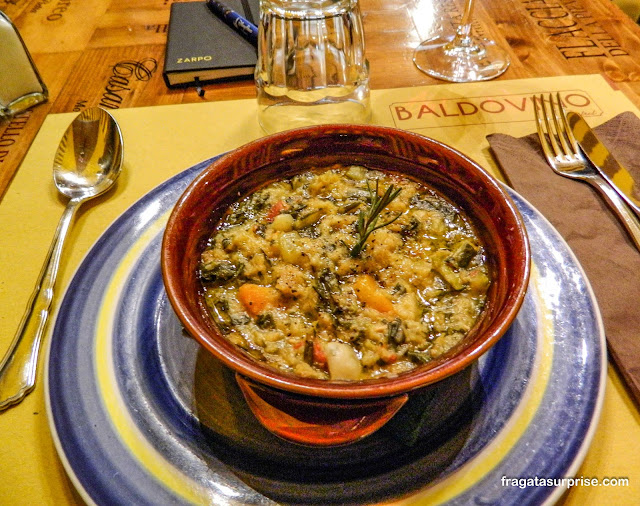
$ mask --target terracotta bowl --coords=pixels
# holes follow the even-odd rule
[[[234,371],[247,402],[262,424],[278,436],[298,443],[326,446],[353,442],[375,431],[390,419],[406,402],[409,392],[425,387],[466,368],[494,345],[510,326],[525,296],[530,269],[529,244],[522,220],[514,204],[496,180],[464,155],[438,142],[413,133],[376,126],[328,125],[284,132],[252,142],[217,159],[195,179],[180,198],[169,219],[162,245],[162,272],[169,300],[185,328],[202,346]],[[227,341],[209,316],[197,274],[199,258],[207,239],[227,208],[239,198],[276,179],[317,167],[324,167],[335,163],[354,164],[400,173],[419,180],[443,194],[460,207],[472,221],[485,247],[493,278],[484,312],[479,321],[462,342],[440,358],[394,378],[344,382],[307,379],[281,372],[260,363]]]

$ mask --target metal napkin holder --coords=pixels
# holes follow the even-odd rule
[[[11,117],[47,100],[48,96],[48,91],[40,76],[26,47],[17,29],[10,19],[0,10],[0,120]]]

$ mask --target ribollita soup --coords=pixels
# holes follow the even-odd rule
[[[360,380],[394,376],[437,358],[460,342],[480,317],[491,280],[484,249],[468,219],[457,207],[427,186],[401,175],[357,166],[333,166],[307,172],[269,184],[231,206],[211,236],[200,258],[199,274],[211,316],[225,337],[256,359],[280,370],[304,377],[335,380]]]

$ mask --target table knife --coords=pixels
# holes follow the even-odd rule
[[[571,130],[587,158],[591,163],[636,213],[640,216],[640,181],[635,181],[631,173],[615,159],[613,155],[599,139],[581,115],[572,111],[568,111],[567,118]]]

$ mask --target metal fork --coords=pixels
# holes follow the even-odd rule
[[[543,95],[532,97],[533,101],[538,134],[545,156],[549,164],[556,173],[563,176],[583,181],[593,186],[602,196],[616,214],[630,235],[637,249],[640,250],[640,221],[603,177],[591,166],[582,153],[578,144],[568,124],[564,107],[561,100],[558,92],[555,97],[551,93],[546,101]]]

